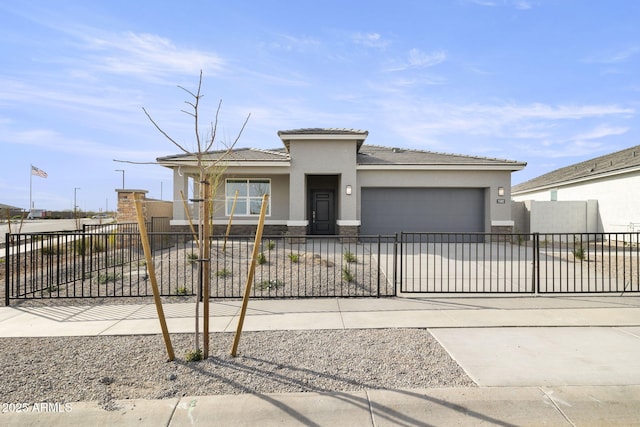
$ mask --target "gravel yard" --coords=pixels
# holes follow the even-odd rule
[[[171,336],[177,360],[168,363],[162,335],[34,338],[1,338],[0,366],[2,370],[0,393],[4,402],[60,402],[97,401],[106,409],[115,409],[115,399],[159,399],[185,396],[254,393],[352,391],[366,389],[383,389],[474,386],[472,381],[426,329],[377,329],[373,330],[337,330],[244,332],[241,338],[238,357],[229,356],[234,334],[224,333],[211,334],[209,359],[197,362],[185,362],[185,354],[193,348],[193,335],[177,334]]]

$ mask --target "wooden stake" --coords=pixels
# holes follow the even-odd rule
[[[268,203],[268,194],[265,194],[263,197],[259,221],[256,233],[249,272],[246,283],[242,306],[236,333],[231,352],[231,354],[234,358],[237,354],[237,350],[247,308],[256,265],[256,263],[259,252],[260,245]]]
[[[135,195],[135,205],[140,234],[146,261],[148,271],[152,287],[156,309],[160,323],[168,355],[170,361],[174,361],[175,357],[169,334],[157,284],[154,266],[143,213],[141,202],[139,195]]]

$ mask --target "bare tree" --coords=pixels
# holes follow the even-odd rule
[[[197,244],[199,253],[198,262],[199,285],[197,290],[195,312],[195,354],[201,355],[199,322],[200,316],[200,301],[204,300],[205,317],[204,358],[208,356],[208,305],[210,276],[210,255],[209,244],[210,230],[213,194],[213,189],[217,184],[223,170],[223,161],[239,140],[250,117],[250,113],[246,118],[236,137],[232,142],[216,141],[218,122],[222,101],[218,103],[214,121],[208,126],[206,134],[201,134],[199,110],[201,101],[204,96],[201,91],[202,87],[202,71],[200,71],[198,86],[195,92],[181,86],[177,86],[187,93],[191,99],[184,102],[191,108],[182,111],[193,119],[195,135],[195,147],[193,151],[186,148],[185,144],[178,142],[160,127],[143,106],[144,113],[160,133],[183,152],[196,158],[196,164],[199,174],[199,193],[198,198],[192,200],[198,203],[198,229]],[[215,142],[220,142],[224,147],[225,151],[214,159],[207,158],[207,153],[213,149]]]

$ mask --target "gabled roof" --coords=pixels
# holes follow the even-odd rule
[[[605,175],[622,173],[634,169],[640,169],[640,144],[623,150],[578,163],[555,170],[525,182],[517,185],[512,188],[512,194],[520,193],[533,190],[558,186],[571,182],[580,181],[584,181],[599,178]]]
[[[513,167],[513,170],[519,170],[525,167],[526,163],[517,161],[475,156],[471,156],[437,152],[369,145],[363,145],[358,155],[357,159],[358,165],[436,165],[451,166],[455,165],[498,166],[506,166]]]

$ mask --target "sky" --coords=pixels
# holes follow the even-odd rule
[[[148,190],[147,197],[171,200],[171,170],[153,164],[157,158],[182,152],[158,131],[144,113],[143,107],[166,133],[189,150],[196,150],[193,118],[186,113],[202,72],[202,99],[199,109],[204,137],[221,101],[215,147],[221,148],[235,140],[246,118],[250,117],[236,147],[280,148],[279,130],[318,127],[368,130],[367,144],[523,161],[527,168],[512,175],[513,185],[574,163],[640,144],[640,1],[634,0],[429,0],[361,1],[327,0],[149,1],[145,0],[0,0],[0,203],[29,209],[72,210],[75,204],[84,211],[114,210],[124,174],[125,187]],[[31,164],[47,173],[47,178],[31,175]]]

